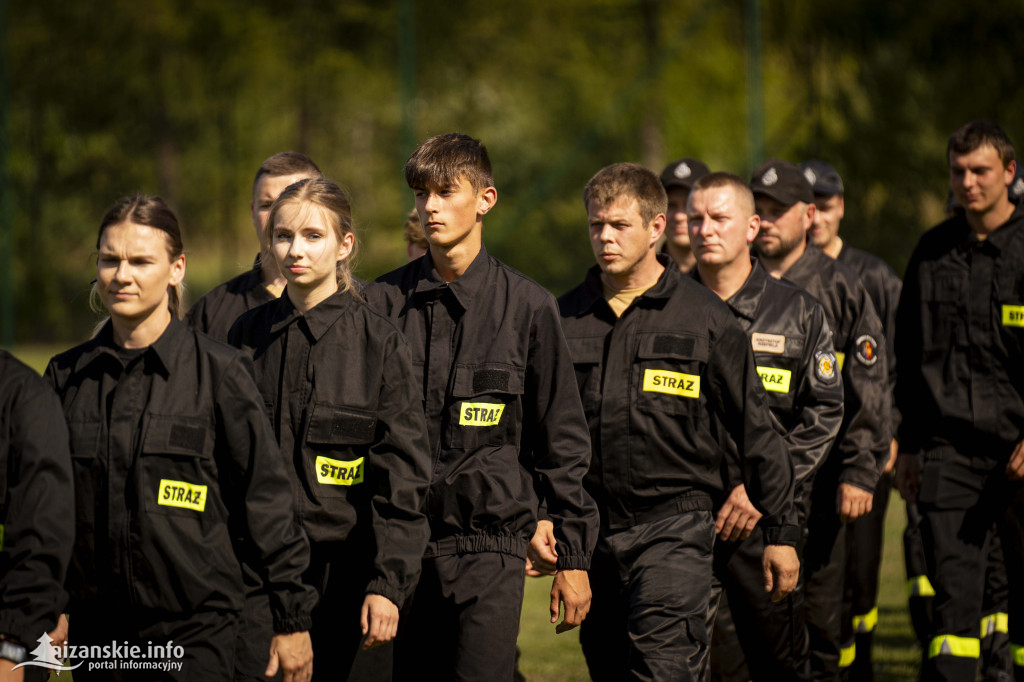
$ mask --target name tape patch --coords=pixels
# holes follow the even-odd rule
[[[785,352],[785,343],[786,339],[784,335],[757,333],[751,335],[751,344],[753,352],[759,352],[777,354],[781,354]]]
[[[1024,327],[1024,305],[1002,305],[1002,326]]]
[[[699,398],[700,376],[665,370],[646,369],[644,373],[642,390],[648,392],[657,392],[689,398]]]
[[[791,380],[791,371],[772,367],[757,366],[757,370],[766,391],[785,393],[789,392]]]
[[[318,455],[316,459],[316,472],[318,482],[325,485],[340,485],[349,486],[362,483],[364,478],[364,458],[360,458],[350,461],[341,461]]]
[[[472,403],[462,402],[460,410],[460,414],[459,425],[464,426],[482,427],[491,426],[499,425],[505,405],[500,403],[496,404],[492,403]]]
[[[206,485],[197,485],[175,480],[161,479],[159,483],[157,505],[188,509],[199,512],[204,512],[205,508],[208,488]]]

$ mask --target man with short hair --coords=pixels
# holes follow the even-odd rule
[[[857,274],[805,242],[815,214],[813,188],[801,171],[791,163],[771,158],[756,169],[750,182],[762,226],[754,243],[758,258],[770,275],[800,286],[821,302],[831,328],[844,388],[844,416],[838,437],[814,481],[804,555],[806,616],[810,638],[812,673],[816,679],[834,679],[839,672],[842,598],[845,556],[844,525],[870,512],[875,485],[888,458],[891,438],[888,378],[881,324]]]
[[[395,644],[395,680],[422,680],[426,665],[432,678],[447,680],[512,679],[523,594],[527,549],[537,526],[538,502],[552,525],[558,568],[551,589],[551,621],[556,623],[561,601],[565,616],[556,633],[580,625],[590,606],[590,591],[587,573],[599,523],[596,506],[582,485],[590,460],[590,442],[554,298],[540,286],[487,254],[482,242],[483,219],[497,201],[489,156],[480,141],[459,133],[430,137],[410,156],[404,169],[429,246],[427,255],[379,278],[366,289],[367,301],[395,322],[409,341],[415,375],[409,379],[422,388],[434,466],[426,504],[431,533],[421,577],[408,611],[402,614]]]
[[[871,656],[874,629],[877,622],[877,602],[885,516],[891,489],[891,476],[882,475],[876,485],[871,511],[851,525],[847,532],[846,587],[844,597],[844,614],[841,661],[848,664],[848,672],[852,679],[868,682],[873,679]],[[867,252],[850,247],[839,235],[840,225],[845,213],[845,193],[842,178],[834,167],[822,161],[813,160],[802,163],[800,167],[814,191],[815,215],[809,234],[811,241],[827,255],[846,265],[858,273],[881,321],[887,350],[890,393],[895,384],[894,326],[901,285],[899,277],[885,261]],[[891,441],[890,454],[884,472],[890,473],[895,463],[897,444],[895,438]],[[899,415],[894,402],[890,411],[891,427],[894,433],[899,423]]]
[[[297,152],[289,151],[276,154],[266,159],[257,170],[253,184],[253,197],[249,204],[252,222],[260,248],[252,268],[212,289],[193,304],[186,316],[186,320],[193,328],[221,341],[227,341],[228,332],[236,319],[243,313],[262,304],[280,297],[286,283],[270,251],[266,233],[266,220],[273,203],[285,188],[299,180],[323,177],[320,169],[308,156]]]
[[[800,535],[792,505],[792,469],[783,441],[773,428],[765,396],[745,334],[720,299],[678,271],[655,247],[665,228],[666,193],[655,174],[637,164],[616,164],[598,171],[583,191],[592,249],[597,262],[583,283],[558,300],[591,435],[593,454],[586,484],[601,509],[601,530],[591,569],[594,602],[580,636],[592,679],[621,681],[625,679],[702,680],[708,653],[705,619],[711,588],[715,520],[711,509],[724,493],[721,469],[730,438],[740,459],[736,466],[756,508],[763,516],[762,589],[779,601],[794,589],[800,568],[795,549]]]
[[[770,277],[748,251],[760,227],[751,191],[743,180],[729,173],[713,173],[698,180],[690,194],[687,213],[691,244],[696,260],[695,278],[723,299],[749,338],[757,369],[768,396],[770,409],[781,429],[794,470],[800,525],[805,524],[814,474],[834,440],[843,418],[843,394],[829,328],[822,305],[802,289]],[[730,615],[736,629],[716,627],[712,638],[712,669],[717,680],[795,680],[808,678],[808,637],[804,620],[802,590],[798,589],[783,602],[771,602],[763,592],[760,559],[763,547],[759,534],[749,534],[761,515],[750,506],[739,470],[730,467],[725,489],[732,492],[716,518],[719,538],[715,545],[715,572],[728,599],[717,616]],[[741,652],[730,646],[736,637],[742,646]]]
[[[1024,269],[1024,210],[1011,202],[1007,192],[1016,168],[1014,149],[1004,130],[989,121],[975,120],[955,131],[946,146],[951,188],[963,211],[923,235],[908,264],[896,320],[898,374],[895,394],[901,413],[896,484],[906,500],[917,502],[929,579],[935,591],[931,638],[922,680],[975,680],[980,649],[979,633],[986,563],[994,534],[1000,538],[1009,582],[1009,636],[1016,680],[1024,680],[1024,598],[1019,576],[1024,575]]]
[[[687,227],[687,200],[694,183],[711,171],[702,161],[692,158],[682,158],[668,164],[661,173],[660,180],[667,193],[667,202],[665,240],[662,252],[667,254],[674,262],[682,273],[689,273],[695,265],[695,258],[692,252]]]

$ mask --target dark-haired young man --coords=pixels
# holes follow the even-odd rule
[[[883,325],[887,354],[890,392],[895,384],[894,326],[901,285],[899,277],[887,263],[877,256],[849,246],[839,235],[840,226],[845,214],[845,192],[842,178],[834,167],[822,161],[812,160],[802,163],[800,167],[814,191],[815,215],[809,234],[811,241],[826,254],[857,272]],[[877,603],[884,523],[891,487],[891,476],[882,476],[876,486],[871,511],[853,523],[847,532],[847,560],[844,611],[851,613],[844,626],[842,663],[846,664],[851,679],[868,682],[873,678],[871,659],[874,628],[877,622]],[[884,470],[887,474],[894,468],[897,446],[894,438],[890,447],[890,456]],[[894,434],[899,422],[899,416],[893,401],[890,413],[891,424]]]
[[[482,243],[483,218],[498,201],[487,150],[478,140],[452,132],[425,140],[410,157],[404,169],[429,246],[428,254],[380,278],[367,288],[367,300],[399,326],[410,343],[415,376],[409,378],[422,388],[434,467],[426,507],[432,530],[421,577],[409,610],[402,615],[395,644],[395,679],[422,680],[425,665],[434,679],[485,680],[512,679],[528,548],[537,526],[539,501],[553,525],[558,567],[552,586],[552,623],[557,621],[559,601],[565,606],[558,633],[581,624],[591,604],[587,571],[597,532],[598,511],[582,484],[591,458],[587,428],[553,297],[540,286],[487,254]]]
[[[752,193],[743,179],[728,173],[713,173],[700,179],[693,187],[688,204],[690,243],[697,260],[694,277],[724,300],[749,339],[758,371],[768,396],[770,408],[780,426],[794,470],[797,506],[801,525],[805,525],[813,477],[839,430],[843,413],[843,394],[829,327],[822,306],[804,290],[770,277],[748,251],[760,227]],[[716,627],[712,636],[711,662],[714,677],[727,682],[749,680],[799,680],[808,678],[808,638],[804,618],[802,590],[798,589],[784,602],[771,602],[763,591],[760,558],[764,547],[759,534],[748,535],[761,516],[749,503],[740,470],[727,469],[726,491],[731,491],[717,518],[719,534],[715,547],[715,573],[726,593],[728,606],[719,610],[718,616],[730,615],[736,631]],[[737,652],[732,638],[738,638],[742,650]]]
[[[1002,128],[990,122],[976,119],[954,132],[946,146],[951,189],[964,211],[922,235],[908,265],[896,320],[897,383],[896,397],[901,413],[896,483],[906,500],[917,502],[929,579],[935,591],[931,638],[922,680],[975,680],[980,652],[979,634],[986,561],[993,534],[999,535],[1009,578],[1009,636],[1016,680],[1024,680],[1024,597],[1019,576],[1024,575],[1024,311],[1024,212],[1009,200],[1007,186],[1013,180],[1016,164],[1013,146]]]
[[[186,321],[194,328],[222,341],[227,341],[228,333],[233,323],[242,313],[279,297],[285,287],[285,280],[278,270],[276,262],[270,252],[265,232],[265,223],[271,207],[282,191],[290,185],[303,179],[323,177],[320,169],[308,156],[297,152],[289,151],[276,154],[266,159],[257,170],[253,184],[253,197],[250,203],[251,220],[261,249],[251,269],[212,289],[193,304],[186,316]]]
[[[679,272],[655,247],[665,228],[666,194],[656,175],[637,164],[616,164],[598,171],[583,191],[595,261],[584,282],[558,300],[590,431],[593,457],[586,482],[601,511],[601,531],[591,570],[595,602],[581,632],[581,642],[593,680],[701,680],[707,664],[708,646],[705,621],[712,583],[712,549],[716,528],[712,508],[724,493],[721,469],[730,438],[740,459],[737,465],[754,505],[763,515],[763,588],[775,600],[782,600],[796,585],[799,567],[795,546],[800,536],[792,506],[793,475],[785,445],[775,431],[746,337],[726,306],[710,292]]]
[[[751,185],[762,227],[753,245],[761,263],[770,274],[802,287],[822,304],[833,333],[833,341],[842,374],[844,394],[844,415],[841,430],[814,481],[804,557],[805,609],[810,639],[812,673],[815,679],[834,679],[839,672],[845,555],[844,525],[871,511],[874,488],[888,458],[891,439],[888,375],[881,324],[857,274],[805,242],[807,233],[813,223],[815,209],[812,186],[796,165],[773,158],[755,169]]]
[[[710,172],[708,166],[701,161],[693,158],[682,158],[668,164],[661,173],[660,180],[666,191],[668,202],[666,216],[665,242],[662,251],[668,255],[683,273],[691,272],[695,264],[695,258],[692,252],[687,226],[687,200],[695,182]]]

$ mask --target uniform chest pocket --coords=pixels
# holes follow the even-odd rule
[[[521,397],[524,392],[526,369],[507,364],[492,363],[477,365],[456,365],[445,439],[446,448],[472,449],[483,446],[501,446],[518,442],[522,412]]]
[[[572,358],[576,380],[583,406],[589,417],[599,407],[601,394],[601,375],[600,368],[603,357],[604,337],[594,337],[592,338],[568,338],[567,341]]]
[[[935,272],[931,277],[922,282],[922,300],[923,330],[922,342],[923,346],[945,348],[951,341],[957,345],[966,346],[968,342],[966,326],[960,322],[966,317],[961,311],[961,304],[964,299],[965,281],[963,277],[951,272]]]
[[[318,499],[346,497],[352,487],[363,484],[365,480],[369,445],[377,440],[378,421],[376,412],[348,406],[317,402],[313,407],[308,424],[303,452],[304,467],[308,484]]]
[[[212,512],[211,495],[219,500],[214,459],[215,431],[210,420],[199,417],[186,417],[171,415],[149,415],[144,425],[139,465],[140,472],[138,493],[147,512],[173,516],[184,516],[204,518]]]
[[[100,422],[68,422],[68,428],[70,437],[69,441],[72,460],[72,473],[75,489],[75,497],[76,523],[80,526],[92,527],[97,517],[96,509],[106,504],[101,498],[104,475],[103,462],[100,456],[100,438],[102,431]]]
[[[641,410],[691,416],[697,414],[705,402],[702,376],[707,360],[707,340],[696,336],[665,333],[640,334],[636,353],[635,372],[633,379],[637,405]]]

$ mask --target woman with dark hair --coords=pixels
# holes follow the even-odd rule
[[[309,632],[316,593],[300,580],[309,560],[308,542],[293,520],[292,501],[276,447],[244,354],[192,331],[177,319],[186,261],[177,219],[161,198],[142,196],[124,199],[109,210],[98,230],[96,296],[111,316],[92,339],[52,359],[45,373],[60,397],[69,428],[75,490],[76,538],[68,579],[71,647],[125,645],[123,649],[109,648],[104,655],[129,656],[130,646],[141,647],[135,661],[92,672],[96,651],[74,673],[76,679],[229,680],[233,675],[236,627],[243,600],[241,572],[231,538],[242,537],[257,552],[271,596],[276,633],[270,651],[270,668],[283,667],[285,680],[309,680],[313,668]]]
[[[318,587],[321,599],[313,617],[313,648],[320,661],[329,656],[331,669],[317,668],[334,679],[347,679],[361,640],[364,649],[390,641],[396,634],[400,606],[413,593],[429,533],[423,506],[430,468],[426,425],[418,390],[410,381],[412,366],[406,341],[395,325],[366,306],[355,287],[349,266],[356,248],[348,197],[333,181],[313,178],[290,185],[271,207],[267,225],[268,249],[288,283],[282,297],[240,316],[229,334],[230,341],[253,353],[258,385],[272,419],[296,501],[296,513],[312,544],[312,562],[306,581]]]

